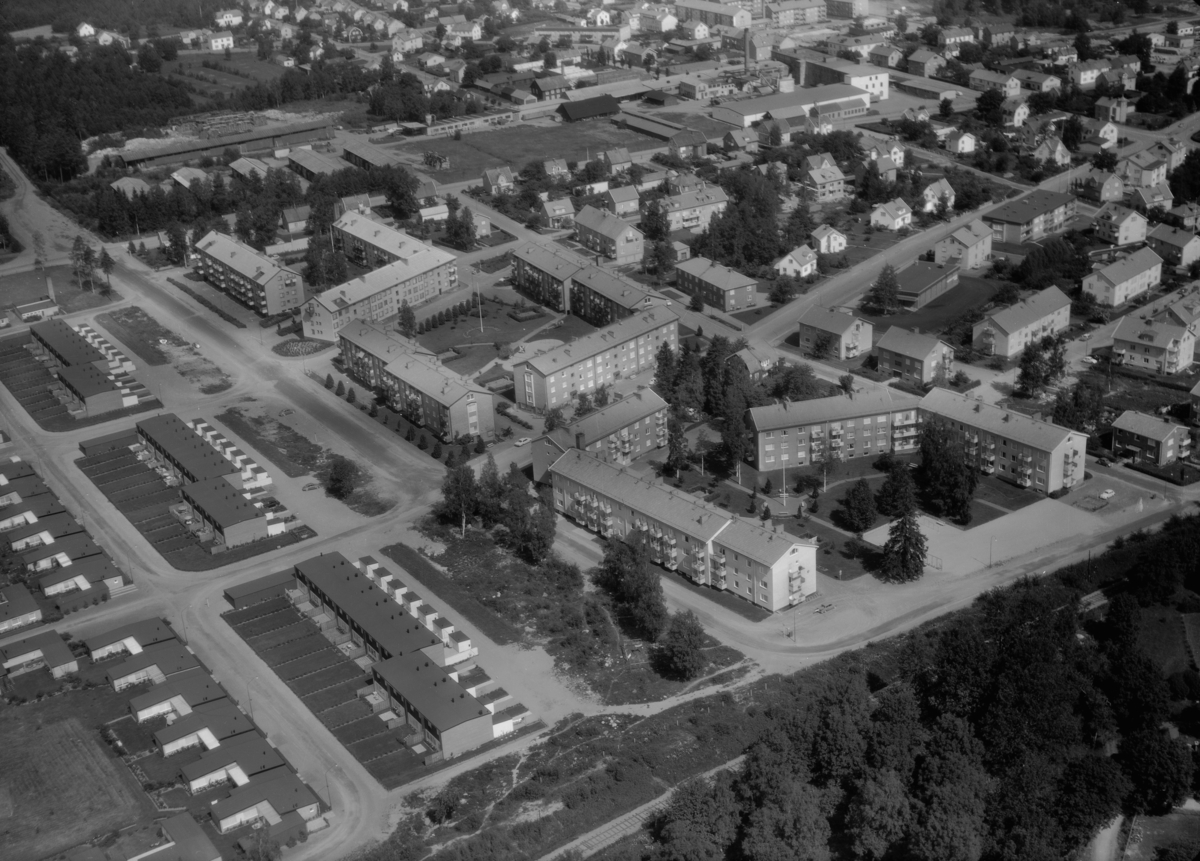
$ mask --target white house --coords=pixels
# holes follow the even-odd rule
[[[75,31],[77,36],[81,38],[90,38],[95,36],[96,32],[94,27],[88,23],[84,22],[78,25]]]
[[[823,224],[814,229],[809,240],[816,243],[818,252],[824,254],[837,254],[845,251],[847,244],[846,236],[827,224]]]
[[[230,28],[241,25],[244,20],[242,12],[237,9],[227,9],[216,12],[214,19],[218,27],[226,28]]]
[[[806,278],[817,273],[817,254],[807,245],[802,245],[781,258],[773,265],[773,269],[780,275],[793,277]]]
[[[968,132],[956,131],[947,137],[945,149],[950,152],[956,154],[964,154],[973,153],[976,148],[976,138],[972,133]]]
[[[226,49],[232,49],[234,46],[234,38],[231,32],[227,31],[220,31],[212,34],[209,38],[209,49],[212,51],[222,51]]]
[[[912,210],[902,199],[897,198],[892,201],[879,204],[871,213],[870,222],[872,226],[895,231],[911,226],[912,220]]]
[[[922,192],[922,210],[927,213],[936,211],[941,201],[945,200],[948,209],[952,209],[956,199],[954,190],[945,178],[939,178],[936,182],[930,183]]]

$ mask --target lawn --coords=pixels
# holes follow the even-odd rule
[[[7,859],[34,859],[52,855],[100,835],[152,817],[154,811],[133,776],[99,740],[91,715],[74,714],[81,698],[90,697],[92,692],[74,692],[30,705],[6,709],[0,721],[0,843]]]
[[[1193,811],[1187,810],[1160,817],[1138,816],[1136,822],[1141,837],[1137,842],[1130,841],[1122,857],[1123,861],[1152,861],[1162,857],[1158,850],[1178,847],[1183,848],[1189,853],[1186,857],[1190,857],[1200,843],[1200,815]]]
[[[64,313],[72,313],[103,306],[121,298],[114,292],[107,299],[99,292],[81,288],[75,284],[72,268],[65,265],[50,267],[42,271],[36,270],[0,277],[0,309],[6,309],[47,298],[48,294],[46,280],[50,279],[55,299]]]
[[[849,558],[844,549],[849,536],[811,517],[807,520],[798,520],[789,516],[780,520],[787,532],[802,538],[815,539],[819,546],[817,557],[817,571],[825,576],[841,580],[852,580],[869,573],[871,570],[862,558]],[[828,516],[826,512],[819,515],[823,517]]]
[[[309,474],[319,467],[324,457],[324,450],[290,427],[267,416],[250,415],[238,408],[231,407],[213,418],[223,424],[288,477],[295,478]]]
[[[1188,652],[1185,629],[1182,616],[1177,610],[1169,607],[1157,606],[1141,610],[1138,637],[1139,646],[1153,662],[1159,666],[1163,675],[1167,676],[1192,668],[1192,662]]]
[[[919,329],[923,332],[938,332],[970,310],[984,306],[1005,283],[999,280],[960,276],[959,285],[918,310],[888,316],[860,314],[875,326],[876,332],[882,334],[888,327],[893,326],[909,329]]]
[[[137,305],[98,315],[96,321],[102,326],[117,340],[127,347],[148,365],[157,366],[169,364],[172,359],[163,349],[163,342],[178,346],[185,346],[187,342],[170,330],[164,327]]]
[[[597,158],[602,151],[622,146],[632,152],[662,147],[662,142],[645,135],[619,128],[606,119],[545,127],[518,123],[512,127],[465,135],[459,140],[444,138],[392,146],[398,156],[407,158],[419,165],[423,151],[432,151],[450,158],[450,169],[435,171],[421,165],[437,182],[450,183],[480,179],[484,169],[510,166],[515,172],[529,162],[557,157],[581,163]]]
[[[163,63],[161,72],[163,76],[175,75],[184,79],[189,86],[195,88],[200,96],[211,97],[218,92],[228,96],[240,89],[252,86],[257,82],[270,82],[280,77],[286,69],[270,62],[258,60],[255,52],[236,52],[227,60],[222,52],[206,53],[181,52],[177,60]],[[221,65],[221,69],[204,68],[202,64],[205,60]]]
[[[551,312],[544,311],[537,317],[521,322],[509,316],[510,307],[493,302],[485,302],[483,309],[482,329],[478,310],[473,310],[467,317],[460,317],[458,321],[445,323],[432,330],[426,324],[426,332],[417,338],[421,345],[436,353],[441,353],[456,346],[478,344],[490,346],[497,342],[514,343],[536,329],[552,321]],[[417,317],[419,321],[426,322],[428,318]]]

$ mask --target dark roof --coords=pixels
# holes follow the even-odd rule
[[[318,803],[318,799],[308,787],[290,770],[284,770],[279,773],[263,775],[231,791],[227,797],[212,806],[212,816],[218,821],[237,814],[266,800],[278,815],[283,815],[302,807]]]
[[[618,101],[610,95],[603,95],[597,97],[561,104],[558,110],[569,121],[577,121],[590,118],[614,115],[620,112],[620,106]]]
[[[169,413],[138,421],[136,426],[143,435],[154,440],[156,444],[169,453],[189,473],[198,481],[238,473],[238,469],[206,442],[175,414]]]
[[[0,475],[10,481],[29,475],[35,475],[36,473],[32,466],[28,462],[21,460],[11,460],[0,463]]]
[[[53,630],[49,630],[0,646],[0,661],[7,663],[18,659],[35,651],[40,651],[47,666],[54,668],[68,664],[76,660],[70,649],[59,633]],[[0,670],[1,676],[4,670]]]
[[[38,609],[38,605],[27,587],[18,583],[0,587],[0,622],[5,622],[25,615]]]
[[[957,271],[959,267],[920,261],[916,261],[896,274],[899,290],[899,294],[903,297],[918,296],[931,288],[949,275]]]
[[[155,733],[155,740],[162,746],[185,737],[202,729],[208,729],[213,735],[219,741],[253,731],[255,726],[246,715],[231,701],[226,698],[196,705],[190,714],[183,716]]]
[[[55,351],[66,366],[91,363],[105,360],[104,355],[77,332],[61,318],[35,323],[31,328],[31,332]]]
[[[198,660],[179,640],[171,640],[149,646],[139,653],[131,656],[111,668],[106,676],[110,682],[138,673],[152,666],[157,667],[164,676],[171,675],[199,666]]]
[[[98,554],[75,562],[71,565],[57,568],[39,578],[38,585],[43,591],[50,586],[82,576],[86,578],[89,583],[97,583],[105,580],[123,576],[106,555]]]
[[[41,495],[22,500],[0,509],[0,521],[20,514],[31,513],[35,516],[41,518],[64,512],[65,508],[56,496],[50,493],[46,493]],[[4,489],[0,489],[0,496],[4,493]]]
[[[446,670],[436,665],[422,654],[395,657],[374,665],[372,669],[374,676],[409,702],[415,710],[440,733],[483,716],[488,716],[489,712],[480,702],[449,676]]]
[[[227,693],[209,674],[205,669],[198,667],[180,673],[132,700],[130,704],[135,712],[161,703],[176,696],[180,696],[190,707],[195,708],[197,705],[226,698]]]
[[[159,618],[141,620],[115,628],[84,640],[89,651],[95,651],[131,637],[143,649],[157,643],[175,639],[175,635],[172,629]]]
[[[221,476],[184,485],[181,489],[185,499],[200,509],[209,519],[220,527],[224,528],[265,516],[262,510],[258,508]]]
[[[103,552],[92,540],[86,532],[81,532],[66,536],[52,544],[39,546],[21,554],[22,562],[27,565],[64,553],[70,560],[77,560],[99,554]]]
[[[175,845],[169,848],[155,853],[152,857],[157,861],[214,861],[223,857],[206,833],[189,813],[181,813],[160,823],[162,829]]]
[[[26,475],[0,487],[0,496],[7,496],[16,492],[23,502],[28,499],[51,493],[39,476],[35,475]]]
[[[440,641],[368,579],[340,553],[329,553],[298,563],[294,568],[301,577],[316,586],[335,605],[361,628],[389,657],[410,654],[432,646],[440,645]]]
[[[1075,199],[1074,195],[1041,190],[1037,190],[1023,197],[1007,202],[997,209],[983,216],[984,220],[1022,225],[1032,222],[1037,216],[1046,214]]]
[[[236,765],[249,777],[283,765],[285,761],[275,748],[270,745],[267,740],[256,733],[251,733],[204,753],[199,759],[184,766],[181,771],[185,779],[191,781],[205,776],[230,765]]]
[[[62,382],[78,396],[82,399],[118,389],[117,385],[107,374],[90,364],[60,368],[56,374]]]
[[[233,586],[225,590],[225,597],[231,601],[267,589],[277,586],[295,583],[295,573],[291,570],[284,570]]]
[[[31,536],[47,532],[55,539],[82,532],[83,528],[70,513],[64,511],[40,518],[36,522],[15,528],[0,534],[5,542],[10,546],[15,542],[20,541]]]

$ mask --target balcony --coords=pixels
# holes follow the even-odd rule
[[[894,427],[892,433],[893,439],[905,439],[917,436],[918,430],[914,424],[909,426],[900,426]]]
[[[980,468],[980,472],[985,475],[990,475],[994,474],[995,470],[994,464],[990,463],[984,463]]]
[[[839,429],[831,428],[829,432],[832,439],[840,439],[843,435],[843,430]]]

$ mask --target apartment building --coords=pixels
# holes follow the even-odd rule
[[[565,452],[574,449],[585,451],[608,463],[626,465],[640,457],[665,447],[667,443],[669,405],[651,389],[640,389],[585,416],[553,430],[533,442],[534,480],[544,482],[550,466]]]
[[[983,221],[991,227],[994,241],[1023,244],[1066,229],[1077,212],[1077,199],[1071,194],[1037,190],[1016,200],[1008,202],[984,216]]]
[[[798,320],[799,348],[806,353],[813,353],[822,341],[828,339],[829,355],[838,360],[851,359],[870,351],[872,346],[873,328],[871,323],[855,316],[838,310],[814,306],[806,310]]]
[[[1099,304],[1114,307],[1121,305],[1161,283],[1162,260],[1151,248],[1142,248],[1102,268],[1098,265],[1082,282],[1083,291],[1092,296]]]
[[[981,268],[990,260],[992,252],[993,232],[983,221],[976,219],[938,242],[934,248],[935,255],[934,260],[937,264],[954,263],[961,269],[971,270]]]
[[[1056,287],[1050,287],[1025,300],[989,314],[980,322],[974,325],[972,331],[974,348],[986,355],[995,355],[1010,359],[1019,355],[1029,344],[1038,342],[1045,336],[1056,334],[1067,329],[1070,323],[1070,299]]]
[[[1112,451],[1120,457],[1129,457],[1137,461],[1161,467],[1187,458],[1191,452],[1191,436],[1188,428],[1173,421],[1167,416],[1156,416],[1126,409],[1112,424]]]
[[[1168,265],[1178,267],[1187,267],[1200,258],[1200,237],[1193,232],[1164,224],[1158,224],[1147,235],[1148,244],[1163,260]]]
[[[512,252],[512,280],[519,289],[541,304],[563,313],[570,312],[570,286],[572,277],[588,265],[588,261],[559,245],[550,243],[530,242]]]
[[[494,399],[489,391],[447,368],[432,354],[400,335],[368,322],[355,322],[339,330],[338,341],[345,368],[372,389],[382,388],[390,406],[415,424],[433,432],[440,440],[447,441],[462,436],[493,438],[495,430]]]
[[[675,5],[677,15],[680,21],[699,21],[711,27],[720,26],[742,29],[748,28],[751,23],[751,12],[736,5],[730,5],[700,0],[678,0]]]
[[[978,69],[970,73],[969,84],[971,88],[979,91],[998,90],[1004,95],[1006,99],[1018,96],[1021,89],[1020,81],[1013,75],[991,71],[984,69]]]
[[[678,317],[668,308],[656,307],[608,325],[601,330],[531,357],[514,365],[515,392],[518,403],[541,412],[567,404],[577,392],[593,392],[595,388],[655,366],[655,355],[662,344],[678,349]]]
[[[952,432],[962,445],[968,461],[982,472],[1023,487],[1047,494],[1073,487],[1084,479],[1084,460],[1087,438],[1085,434],[1007,410],[943,388],[935,388],[920,401],[920,411],[923,422],[937,421]]]
[[[1134,210],[1116,203],[1106,203],[1094,217],[1093,224],[1096,237],[1114,245],[1126,245],[1146,241],[1148,221],[1145,217]]]
[[[595,325],[600,326],[623,319],[667,300],[660,294],[650,292],[640,285],[613,271],[589,264],[571,277],[569,302],[571,312]]]
[[[224,234],[213,231],[201,239],[195,246],[199,271],[206,281],[264,316],[287,312],[299,307],[304,298],[304,280],[296,270],[282,265],[258,251]]]
[[[572,313],[600,325],[621,319],[666,301],[664,297],[613,271],[597,266],[592,262],[554,243],[531,242],[513,252],[513,280],[516,286],[538,302],[565,313]]]
[[[827,19],[826,0],[781,0],[781,2],[769,2],[765,4],[765,17],[769,18],[772,24],[777,27],[794,27],[807,24],[815,24]]]
[[[690,229],[697,233],[707,228],[713,217],[725,211],[728,204],[728,197],[725,191],[715,184],[711,185],[702,183],[700,188],[662,198],[660,204],[667,216],[671,231]]]
[[[694,257],[676,265],[677,287],[690,295],[699,296],[708,305],[726,312],[731,312],[757,305],[757,280],[703,257]]]
[[[747,413],[754,437],[755,465],[761,471],[809,465],[822,459],[829,451],[842,460],[860,457],[876,457],[886,452],[915,452],[918,442],[918,397],[889,387],[882,387],[869,391],[796,402],[784,401],[752,408]]]
[[[805,64],[805,85],[810,86],[817,86],[833,84],[842,84],[858,88],[869,93],[871,102],[886,100],[889,95],[890,75],[887,69],[873,64],[863,64],[831,59],[823,62],[814,62]]]
[[[883,335],[875,345],[874,349],[878,360],[878,370],[882,373],[891,375],[918,386],[923,386],[934,382],[940,376],[948,378],[954,357],[954,348],[949,344],[940,340],[936,336],[923,334],[892,326]]]
[[[608,212],[585,205],[576,215],[575,221],[576,237],[584,247],[612,260],[618,265],[640,263],[644,253],[644,236],[639,230],[622,219]]]
[[[635,475],[577,449],[564,453],[549,469],[555,508],[582,526],[609,538],[629,539],[641,532],[648,544],[651,559],[669,570],[680,572],[696,583],[729,592],[772,612],[799,604],[816,591],[816,546],[730,514],[683,493]]]
[[[305,336],[324,341],[336,341],[338,330],[354,320],[384,321],[398,314],[403,303],[414,307],[458,286],[456,256],[401,234],[401,239],[383,232],[376,236],[370,220],[357,213],[346,213],[339,221],[352,218],[356,227],[343,233],[344,241],[365,260],[386,261],[391,254],[395,259],[364,275],[314,296],[303,305],[302,318]]]
[[[138,441],[151,456],[148,464],[167,474],[181,485],[221,478],[233,487],[241,490],[241,469],[219,453],[173,412],[137,421],[136,428]]]
[[[1182,319],[1169,308],[1156,311],[1148,306],[1120,319],[1113,333],[1112,360],[1127,366],[1169,375],[1187,371],[1194,364],[1197,341],[1197,324],[1194,317]]]

